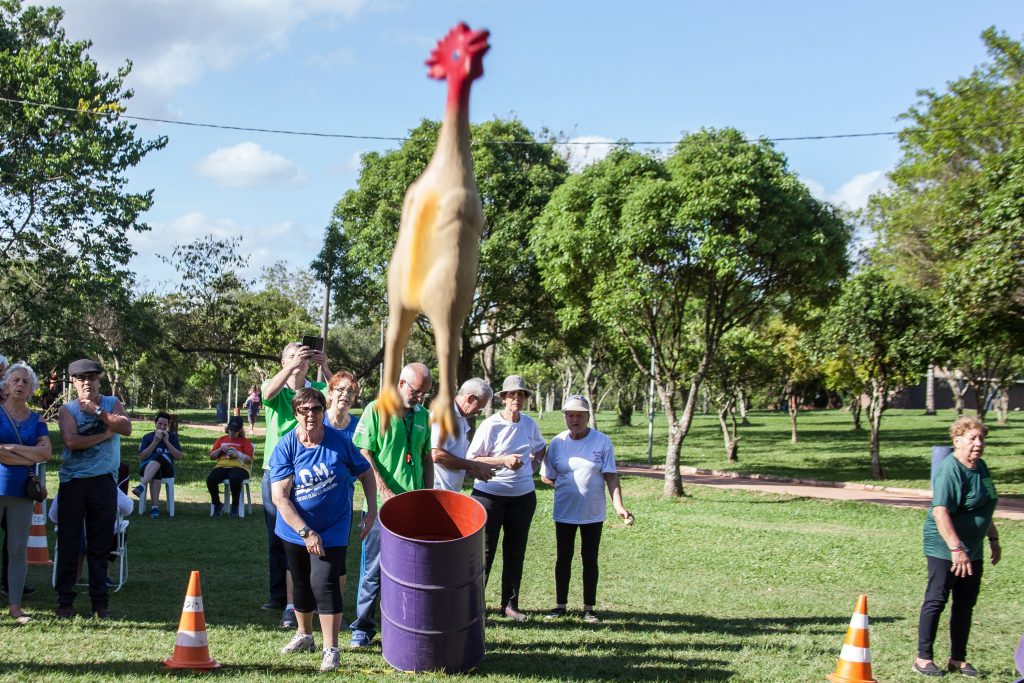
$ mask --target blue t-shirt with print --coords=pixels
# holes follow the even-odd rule
[[[42,437],[48,436],[48,427],[39,417],[37,413],[31,412],[27,419],[22,422],[16,427],[8,417],[5,411],[0,411],[0,444],[22,444],[28,446],[35,446]],[[25,497],[28,474],[33,467],[26,465],[7,465],[0,462],[0,496],[8,496]]]
[[[173,466],[174,462],[173,457],[163,441],[153,451],[150,456],[143,464],[147,463],[155,459],[160,458]],[[140,453],[146,450],[151,444],[155,437],[155,432],[150,432],[142,437],[139,448]],[[181,448],[177,433],[168,432],[168,440],[173,447],[181,452]]]
[[[270,460],[270,476],[273,483],[293,476],[290,499],[306,525],[322,536],[324,547],[348,546],[355,479],[369,468],[369,464],[353,445],[350,439],[334,428],[324,430],[323,440],[314,447],[306,447],[299,442],[297,432],[293,430],[284,436],[275,447]],[[284,541],[304,546],[304,542],[279,512],[274,533]]]

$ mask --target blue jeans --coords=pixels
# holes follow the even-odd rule
[[[376,635],[378,624],[374,617],[380,602],[380,546],[379,521],[376,521],[362,544],[359,582],[356,603],[356,619],[349,626],[353,638],[364,636],[370,641]]]
[[[268,538],[269,598],[287,603],[286,579],[287,563],[282,540],[275,533],[277,510],[272,501],[271,492],[271,484],[269,471],[263,471],[261,487]],[[233,497],[234,502],[240,500],[240,495]]]

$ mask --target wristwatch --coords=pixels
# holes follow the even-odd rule
[[[311,531],[311,529],[307,526],[305,526],[300,529],[297,532],[300,537],[304,539],[308,537]]]
[[[102,407],[98,407],[96,412],[95,415],[97,418],[101,418],[103,414],[104,411],[103,411]]]

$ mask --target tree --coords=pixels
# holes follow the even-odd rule
[[[773,340],[779,352],[775,355],[777,376],[782,382],[782,392],[787,405],[791,427],[791,443],[798,443],[797,425],[800,407],[805,402],[807,395],[820,387],[821,372],[808,349],[815,332],[813,322],[805,319],[803,327],[776,318],[770,321],[766,332]]]
[[[103,73],[88,53],[89,41],[69,42],[60,24],[64,13],[58,8],[23,7],[17,0],[0,0],[0,96],[7,99],[0,103],[0,273],[0,344],[7,353],[26,358],[33,349],[44,345],[63,357],[91,349],[84,328],[76,322],[82,311],[97,311],[130,289],[132,276],[126,265],[133,253],[126,235],[149,229],[140,217],[152,205],[152,192],[128,192],[126,173],[152,151],[167,144],[163,137],[148,141],[137,138],[135,127],[120,117],[133,93],[122,86],[130,68],[126,65],[112,75]]]
[[[869,267],[847,280],[839,297],[827,311],[821,335],[822,347],[828,351],[847,354],[858,375],[866,378],[871,387],[868,414],[871,433],[870,442],[871,474],[876,479],[883,479],[885,475],[880,456],[880,432],[882,416],[894,394],[908,385],[917,382],[931,354],[929,339],[931,312],[926,298],[913,289],[889,279],[879,267]]]
[[[472,126],[474,171],[485,215],[484,232],[480,247],[479,271],[473,304],[463,326],[458,377],[460,382],[471,376],[475,357],[516,335],[533,334],[550,323],[548,298],[537,289],[537,267],[527,246],[536,220],[555,187],[562,182],[567,172],[565,162],[517,120],[494,120]],[[331,286],[335,309],[364,323],[380,321],[386,314],[386,272],[397,234],[404,192],[425,168],[433,152],[439,128],[438,122],[424,120],[398,149],[382,154],[364,154],[357,188],[347,192],[337,204],[326,233],[324,247],[313,265],[321,281]],[[487,372],[493,364],[484,363],[485,376],[492,381]],[[420,326],[428,324],[421,315]]]
[[[690,427],[698,394],[716,355],[723,333],[752,321],[770,307],[785,310],[796,302],[825,296],[845,271],[849,228],[830,206],[817,201],[786,165],[785,159],[767,142],[748,143],[738,130],[704,131],[684,137],[666,163],[622,148],[570,179],[555,192],[534,235],[545,288],[560,302],[562,319],[585,321],[591,317],[615,332],[626,344],[639,371],[652,377],[669,424],[664,491],[667,496],[682,495],[679,461],[680,447]],[[689,350],[690,326],[697,325],[701,347],[695,357]],[[654,351],[653,374],[648,353]]]
[[[718,352],[708,374],[707,387],[711,400],[715,404],[724,441],[727,461],[737,463],[740,439],[736,417],[738,399],[742,395],[741,388],[752,391],[774,382],[778,376],[777,370],[782,363],[781,353],[771,336],[762,330],[746,326],[733,329],[723,335],[720,341]]]
[[[902,116],[910,123],[900,132],[902,158],[890,177],[895,189],[872,200],[870,218],[880,239],[873,260],[892,269],[896,278],[927,293],[934,300],[939,326],[932,361],[946,364],[948,380],[962,410],[962,392],[974,388],[981,416],[986,410],[986,396],[1007,393],[1010,381],[1021,372],[1024,343],[1024,215],[1020,197],[1024,187],[1024,130],[1016,123],[1024,103],[1024,46],[992,27],[981,34],[991,59],[968,75],[949,83],[946,92],[920,91],[920,102]]]

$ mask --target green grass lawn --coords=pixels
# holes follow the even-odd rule
[[[663,500],[660,480],[624,477],[625,500],[639,520],[632,529],[610,521],[603,536],[598,607],[606,622],[595,628],[575,619],[549,624],[536,617],[524,626],[500,620],[487,633],[487,657],[471,678],[488,681],[818,681],[833,670],[858,593],[868,593],[875,678],[885,681],[918,681],[910,666],[915,648],[917,613],[924,588],[925,563],[921,553],[922,511],[865,504],[798,499],[689,486],[685,499]],[[30,581],[40,588],[25,606],[41,618],[24,628],[0,618],[0,681],[48,681],[163,680],[188,674],[164,672],[158,664],[171,655],[189,571],[201,570],[211,654],[225,666],[209,678],[246,681],[297,680],[316,671],[318,655],[286,657],[277,653],[290,635],[275,628],[279,615],[258,609],[266,596],[266,537],[261,510],[243,520],[209,519],[205,477],[211,465],[204,456],[218,433],[189,427],[180,436],[188,457],[178,470],[176,518],[132,517],[129,533],[130,579],[110,601],[116,620],[108,624],[80,618],[61,624],[46,616],[55,605],[47,568],[30,567]],[[745,435],[738,468],[807,477],[866,480],[867,437],[848,433],[846,414],[824,412],[801,416],[802,443],[790,445],[786,415],[755,413]],[[1013,680],[1012,654],[1024,628],[1024,523],[1000,521],[1005,562],[986,568],[971,641],[970,660],[995,680]],[[942,442],[951,414],[929,419],[910,412],[886,414],[883,457],[900,484],[926,487],[929,445]],[[554,604],[551,490],[542,486],[527,557],[521,608],[542,613]],[[1001,491],[1021,490],[1024,461],[1013,424],[993,429],[986,455]],[[725,469],[716,422],[701,416],[683,449],[683,464]],[[408,680],[410,676],[392,671],[375,648],[367,652],[342,651],[342,675],[351,681]],[[613,416],[601,414],[598,426],[611,433],[622,461],[642,462],[646,457],[646,427],[612,428]],[[359,551],[352,546],[344,616],[351,621]],[[134,461],[144,425],[139,425],[123,449]],[[559,430],[559,414],[545,414],[541,429],[549,437]],[[574,572],[570,607],[580,607],[579,567]],[[493,606],[501,585],[496,575],[486,593]],[[664,435],[659,433],[654,462],[663,461]],[[939,635],[936,656],[948,655],[945,636]],[[88,610],[88,595],[81,595],[75,607]],[[56,489],[55,467],[50,469],[50,487]],[[423,680],[448,679],[438,675],[422,675]]]
[[[591,628],[575,618],[552,624],[535,618],[524,626],[501,621],[487,632],[487,657],[471,678],[488,681],[527,680],[718,681],[815,681],[833,671],[858,592],[869,594],[875,677],[885,681],[916,681],[910,666],[926,569],[920,548],[923,512],[864,504],[803,500],[690,486],[686,499],[664,500],[658,480],[627,477],[624,482],[627,502],[639,520],[633,529],[609,522],[602,541],[599,605],[605,624]],[[132,517],[130,531],[130,579],[110,601],[117,620],[107,624],[79,618],[63,624],[44,616],[55,604],[46,568],[30,568],[30,580],[40,588],[25,604],[42,618],[23,628],[0,618],[0,681],[54,681],[157,680],[185,675],[163,672],[158,662],[171,655],[189,571],[201,570],[211,654],[225,666],[209,677],[221,680],[298,680],[316,670],[317,655],[284,657],[276,652],[290,637],[275,627],[279,615],[258,609],[266,594],[265,532],[261,513],[239,520],[209,519],[206,493],[197,482],[183,481],[177,492],[178,510],[175,518]],[[1006,562],[986,571],[969,654],[974,665],[995,673],[993,680],[1011,680],[1012,653],[1021,634],[1024,592],[1024,523],[1000,522]],[[528,551],[521,606],[528,611],[546,611],[554,604],[551,490],[542,486]],[[342,673],[348,680],[409,680],[408,675],[391,671],[376,648],[365,653],[343,650]],[[350,552],[345,615],[351,620],[358,551]],[[574,572],[570,607],[580,607],[579,567]],[[487,587],[490,604],[497,600],[498,580]],[[945,638],[938,638],[937,657],[946,656]],[[87,594],[75,606],[87,610]],[[446,678],[425,674],[423,681]]]

